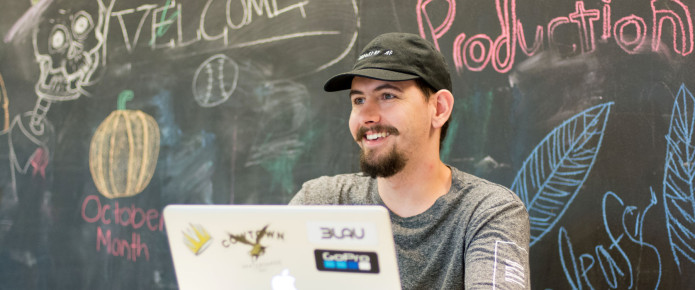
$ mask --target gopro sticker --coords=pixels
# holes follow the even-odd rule
[[[379,273],[379,266],[377,254],[373,252],[339,251],[340,250],[322,250],[318,249],[314,251],[317,269],[320,271],[345,272],[352,273]]]

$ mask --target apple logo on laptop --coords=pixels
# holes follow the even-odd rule
[[[271,285],[273,290],[298,290],[295,286],[295,278],[289,274],[289,269],[284,269],[281,274],[273,276],[271,280]]]

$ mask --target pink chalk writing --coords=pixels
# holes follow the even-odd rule
[[[628,54],[641,53],[648,49],[645,45],[649,33],[651,37],[651,50],[658,53],[662,48],[662,39],[667,37],[665,33],[670,33],[663,27],[671,27],[670,35],[673,40],[671,49],[682,57],[692,53],[695,45],[692,19],[689,7],[680,0],[650,0],[652,14],[650,19],[645,20],[644,16],[632,14],[623,17],[613,22],[611,0],[602,0],[598,3],[586,2],[582,0],[576,1],[572,12],[552,18],[545,27],[536,26],[534,40],[532,46],[527,42],[522,21],[517,18],[516,0],[495,0],[496,13],[500,24],[500,35],[472,34],[450,31],[455,21],[456,11],[456,4],[454,0],[439,0],[436,6],[447,5],[447,13],[441,24],[432,23],[427,7],[438,1],[434,0],[419,0],[416,7],[417,20],[420,34],[423,38],[432,40],[438,49],[444,44],[439,42],[445,35],[450,34],[454,40],[452,44],[454,65],[459,74],[464,70],[481,71],[491,65],[494,70],[500,73],[507,73],[514,65],[517,47],[528,56],[532,56],[545,47],[543,39],[547,39],[547,48],[553,50],[559,48],[554,34],[560,26],[571,25],[577,28],[579,42],[571,45],[573,52],[580,54],[590,53],[596,50],[597,40],[607,43],[611,37],[619,47]],[[573,30],[562,29],[563,33]],[[651,23],[651,31],[647,26]],[[597,35],[596,29],[601,30]]]
[[[624,50],[629,53],[633,54],[638,52],[643,45],[646,38],[647,27],[645,21],[641,18],[632,14],[631,16],[625,17],[620,20],[616,22],[614,32],[617,44]],[[624,31],[626,27],[631,26],[629,25],[633,25],[635,30],[635,34],[634,39],[630,40],[626,38]]]
[[[41,148],[37,148],[31,158],[30,163],[33,168],[32,176],[35,176],[38,172],[44,180],[46,175],[45,170],[49,162],[49,158],[47,153],[44,149],[40,147]]]
[[[611,26],[610,22],[611,18],[611,10],[610,6],[611,0],[602,0],[604,3],[603,10],[602,33],[602,37],[601,35],[602,40],[606,40],[611,37]]]
[[[455,0],[445,0],[448,2],[449,6],[448,12],[446,17],[442,24],[436,28],[433,28],[432,24],[428,15],[425,9],[428,4],[434,0],[419,0],[416,11],[417,21],[421,24],[419,28],[420,34],[424,36],[425,32],[422,24],[424,19],[429,29],[432,33],[432,38],[439,39],[442,35],[448,31],[453,23],[453,19],[455,16]],[[434,42],[437,49],[440,49],[438,43]]]
[[[665,21],[670,21],[673,27],[673,47],[676,52],[684,56],[692,53],[694,44],[693,35],[693,26],[692,19],[690,15],[689,8],[679,0],[652,0],[651,5],[653,13],[653,32],[652,51],[658,51],[661,40],[663,25]]]
[[[163,216],[155,209],[148,209],[147,211],[132,204],[129,206],[121,206],[117,200],[114,205],[106,204],[102,205],[99,196],[95,195],[90,195],[82,202],[82,209],[81,213],[84,220],[90,223],[95,223],[100,221],[103,224],[109,224],[113,223],[125,227],[131,227],[134,229],[138,229],[144,226],[151,231],[163,231]]]
[[[575,7],[576,12],[569,14],[570,22],[575,23],[580,27],[580,31],[581,47],[583,52],[590,52],[595,50],[594,21],[601,19],[599,10],[593,9],[585,10],[583,1],[577,1]]]
[[[144,253],[146,261],[149,261],[149,250],[146,244],[141,242],[140,234],[132,233],[132,237],[130,243],[129,241],[111,237],[111,230],[107,230],[105,235],[101,228],[102,227],[97,227],[97,238],[96,247],[97,251],[101,251],[101,246],[103,245],[108,253],[115,257],[124,257],[134,262]]]
[[[144,228],[150,231],[163,231],[163,217],[157,209],[143,209],[132,204],[128,205],[119,204],[119,201],[105,201],[103,204],[101,198],[97,195],[89,195],[82,201],[81,211],[81,215],[84,220],[89,223],[100,223],[96,230],[96,252],[102,251],[102,247],[107,253],[115,257],[122,257],[133,262],[144,255],[146,261],[149,261],[149,249],[146,243],[142,242],[140,234],[136,232],[139,229]],[[101,225],[115,225],[132,228],[131,239],[129,240],[112,236],[111,229],[102,230]]]

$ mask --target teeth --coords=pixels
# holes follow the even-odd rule
[[[371,141],[375,140],[379,138],[383,138],[388,136],[391,134],[389,133],[374,133],[372,134],[367,134],[366,137],[367,140]]]

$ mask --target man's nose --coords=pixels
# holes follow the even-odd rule
[[[368,100],[362,105],[360,112],[360,122],[363,124],[368,124],[379,123],[380,119],[380,110],[377,102]]]

